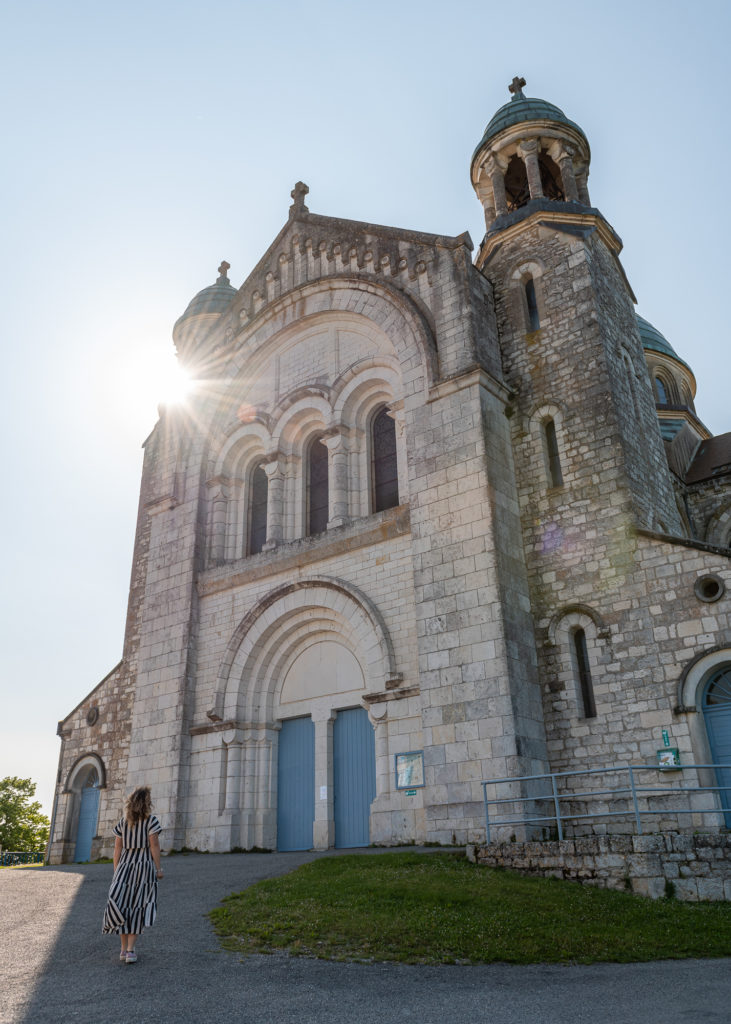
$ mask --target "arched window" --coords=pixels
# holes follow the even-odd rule
[[[551,157],[545,151],[541,151],[538,158],[542,189],[545,197],[552,200],[565,201],[565,196],[561,175],[559,168]]]
[[[712,674],[705,689],[703,697],[703,707],[731,706],[731,664],[726,664]]]
[[[658,403],[662,405],[668,405],[668,400],[667,391],[664,383],[661,377],[657,376],[654,379],[655,389]]]
[[[546,461],[548,473],[549,485],[552,487],[559,487],[563,485],[563,480],[555,424],[553,419],[548,419],[543,422],[543,427]]]
[[[266,541],[267,527],[268,478],[261,463],[252,472],[250,478],[249,522],[248,537],[248,554],[252,555],[261,552]]]
[[[540,321],[534,281],[530,276],[524,284],[528,312],[529,330],[536,331],[540,329]]]
[[[315,439],[309,447],[308,460],[308,535],[314,535],[323,532],[327,529],[329,510],[328,467],[328,449],[320,439]]]
[[[530,201],[530,194],[526,168],[524,161],[515,153],[510,160],[505,175],[505,188],[508,212],[521,208]]]
[[[375,416],[372,423],[372,505],[374,513],[397,506],[399,502],[397,456],[395,422],[385,406]]]
[[[572,650],[576,680],[581,697],[585,718],[591,718],[596,717],[596,710],[585,631],[581,628],[576,628],[572,634]]]

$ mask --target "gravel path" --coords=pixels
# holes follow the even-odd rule
[[[221,950],[205,914],[224,896],[259,880],[285,873],[318,855],[296,854],[197,855],[167,859],[160,894],[158,923],[138,941],[139,962],[132,967],[118,963],[118,937],[100,935],[101,916],[111,875],[111,865],[68,865],[56,868],[0,870],[0,1023],[5,1024],[200,1024],[393,1024],[407,1020],[427,1024],[638,1024],[728,1022],[731,1011],[731,960],[682,961],[632,965],[423,967],[381,964],[342,964],[277,956],[243,958]]]

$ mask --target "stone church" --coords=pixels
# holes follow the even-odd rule
[[[179,361],[199,383],[185,403],[164,408],[146,444],[122,660],[64,720],[49,860],[82,860],[109,852],[126,791],[149,783],[167,849],[301,849],[423,842],[478,843],[486,835],[483,784],[566,771],[652,763],[663,744],[688,765],[731,761],[731,432],[713,438],[696,413],[694,372],[663,335],[634,311],[635,298],[620,261],[621,240],[589,196],[590,147],[584,131],[552,103],[526,96],[516,77],[509,101],[493,115],[470,161],[471,182],[485,213],[486,233],[475,254],[469,234],[448,237],[310,213],[305,184],[295,185],[287,222],[240,287],[232,286],[225,261],[215,283],[196,294],[172,330]],[[731,771],[717,770],[709,785],[731,785]],[[527,793],[530,778],[508,789]]]

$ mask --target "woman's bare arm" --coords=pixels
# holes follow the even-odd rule
[[[113,867],[114,871],[116,871],[123,847],[122,838],[118,836],[115,839],[115,844],[113,858]]]
[[[161,864],[160,855],[160,846],[159,839],[157,834],[153,834],[149,836],[149,843],[152,856],[158,875],[161,876],[164,874]]]

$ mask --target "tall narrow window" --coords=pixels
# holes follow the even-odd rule
[[[535,331],[540,329],[540,321],[536,296],[535,286],[533,278],[528,278],[525,284],[525,291],[527,303],[529,327],[530,331]]]
[[[324,532],[327,527],[329,512],[328,470],[328,450],[321,440],[317,439],[310,445],[308,457],[308,534],[312,535]]]
[[[248,554],[252,555],[261,552],[266,541],[267,525],[268,479],[263,466],[259,465],[253,471],[250,478],[250,488],[248,546]]]
[[[555,424],[553,419],[548,419],[543,424],[547,463],[549,481],[551,487],[559,487],[563,485],[563,479],[560,461]]]
[[[575,630],[572,637],[573,641],[577,676],[585,718],[591,718],[596,717],[596,709],[588,655],[585,631],[580,628]]]
[[[655,387],[657,398],[659,404],[667,405],[668,401],[667,392],[663,381],[658,375],[655,379]]]
[[[372,470],[373,492],[373,511],[377,512],[399,505],[397,456],[395,423],[385,406],[374,418],[372,426]]]

